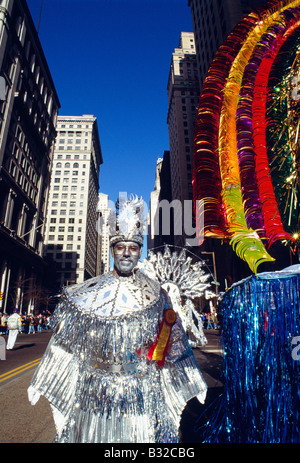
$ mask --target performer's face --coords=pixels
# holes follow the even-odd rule
[[[127,275],[131,273],[136,265],[140,257],[140,247],[137,243],[129,241],[123,241],[116,244],[113,248],[114,267],[116,272],[119,274],[123,274]]]

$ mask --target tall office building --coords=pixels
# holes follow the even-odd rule
[[[207,73],[214,57],[218,49],[228,35],[239,21],[253,9],[266,3],[266,0],[188,0],[188,5],[190,6],[195,37],[196,52],[199,75],[199,84],[201,89]],[[219,289],[223,290],[231,283],[249,275],[249,267],[240,259],[236,255],[229,244],[217,239],[206,238],[200,249],[202,254],[202,258],[206,258],[208,264],[214,272],[221,285]]]
[[[154,190],[150,193],[150,204],[148,216],[148,223],[147,246],[149,250],[160,251],[165,244],[172,245],[174,244],[174,209],[167,206],[172,204],[171,182],[170,167],[170,151],[164,151],[163,157],[158,159],[156,166]]]
[[[107,222],[110,211],[109,204],[109,198],[107,194],[99,193],[98,197],[97,216],[97,238],[98,242],[97,249],[97,274],[102,274],[108,272],[110,269],[110,252],[109,235],[103,232],[102,225],[106,224]]]
[[[158,226],[160,225],[156,222],[160,219],[158,206],[159,206],[160,193],[161,187],[160,178],[160,174],[163,162],[163,158],[158,158],[156,166],[155,179],[154,190],[150,194],[150,202],[147,220],[148,231],[147,236],[147,249],[153,249],[156,247],[155,240],[159,235],[159,231]]]
[[[167,120],[169,135],[170,161],[172,195],[172,199],[179,200],[183,205],[185,200],[192,200],[193,195],[192,182],[193,150],[195,120],[197,112],[197,107],[199,99],[199,85],[194,34],[189,32],[182,32],[178,48],[175,49],[172,55],[167,89],[169,103]],[[175,214],[174,230],[184,230],[182,217]],[[175,245],[185,245],[185,233],[174,235]],[[182,223],[175,222],[180,220]]]
[[[60,104],[50,72],[33,22],[25,0],[7,0],[1,2],[0,13],[0,310],[9,314],[15,307],[24,313],[39,310],[45,307],[42,297],[46,294],[47,266],[42,256],[45,215],[50,179],[50,169],[54,146],[56,120]]]
[[[99,182],[99,168],[103,162],[96,118],[92,115],[84,115],[82,116],[58,116],[57,127],[57,134],[55,146],[47,214],[45,241],[45,255],[57,264],[58,286],[79,283],[97,274],[97,213]]]
[[[199,82],[201,88],[213,58],[216,52],[227,36],[242,17],[250,12],[254,8],[266,3],[266,0],[187,0],[191,10],[197,55],[197,59],[199,75]]]

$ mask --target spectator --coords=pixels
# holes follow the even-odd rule
[[[0,313],[0,332],[1,336],[3,333],[3,335],[7,334],[7,316],[4,314]]]
[[[18,333],[21,332],[22,327],[20,314],[19,316],[18,311],[18,309],[14,309],[14,314],[9,317],[7,321],[7,325],[9,332],[7,344],[6,349],[8,350],[12,350],[15,344],[17,337]]]
[[[213,329],[212,320],[212,314],[208,313],[207,316],[207,330],[212,329]]]
[[[38,332],[42,332],[44,323],[43,316],[41,315],[39,315],[37,319],[37,330]]]
[[[28,334],[35,334],[35,323],[33,317],[30,317],[29,323],[29,327]]]

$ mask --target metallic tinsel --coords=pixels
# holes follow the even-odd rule
[[[300,362],[292,357],[293,338],[300,335],[300,266],[296,265],[280,272],[259,274],[234,285],[225,295],[221,305],[223,321],[222,331],[223,335],[224,358],[223,371],[224,391],[214,405],[213,411],[206,427],[202,428],[204,442],[257,443],[300,443]]]
[[[33,377],[30,388],[48,399],[54,411],[54,417],[58,414],[63,422],[62,427],[57,426],[56,442],[86,443],[115,442],[178,442],[178,433],[181,413],[187,401],[196,396],[203,401],[206,394],[206,385],[194,357],[186,335],[179,320],[173,327],[165,364],[162,368],[147,360],[146,356],[151,344],[155,339],[164,309],[169,306],[168,296],[160,289],[160,285],[138,270],[133,277],[119,278],[110,273],[94,278],[82,284],[67,288],[53,317],[53,336],[38,368]]]
[[[295,247],[295,238],[299,235],[298,224],[299,209],[297,195],[299,187],[294,186],[299,177],[293,161],[291,171],[278,186],[273,180],[272,171],[282,169],[283,163],[285,173],[289,162],[285,162],[286,147],[281,146],[287,138],[283,134],[283,125],[290,136],[298,141],[299,129],[298,104],[289,96],[290,104],[286,110],[277,108],[278,122],[275,126],[275,138],[270,138],[270,129],[266,140],[266,132],[270,117],[269,108],[266,104],[269,92],[268,79],[272,62],[278,58],[277,66],[285,63],[285,55],[281,53],[283,44],[292,32],[299,36],[300,20],[299,10],[300,0],[277,1],[266,3],[242,19],[228,36],[217,52],[213,60],[203,85],[195,127],[193,178],[194,201],[202,201],[204,205],[204,236],[228,240],[236,254],[248,264],[253,273],[257,273],[258,265],[275,259],[269,253],[269,247],[277,241],[283,240]],[[269,165],[268,150],[274,150],[273,159],[277,157],[277,164]],[[286,118],[280,117],[285,113],[293,117],[293,131]],[[294,226],[287,229],[285,225],[291,221],[294,214]],[[278,197],[277,191],[287,193],[283,200]],[[297,65],[294,70],[293,76],[298,76]],[[294,53],[294,47],[291,43],[290,52]],[[295,163],[299,164],[298,150]],[[283,143],[277,144],[281,137]],[[286,213],[281,216],[282,208]],[[278,94],[282,94],[278,85]],[[279,203],[284,205],[279,208]]]

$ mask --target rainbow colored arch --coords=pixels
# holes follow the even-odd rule
[[[204,203],[204,236],[229,240],[236,254],[246,262],[255,274],[260,263],[274,260],[267,251],[278,239],[295,247],[299,233],[299,204],[300,144],[299,140],[300,104],[298,93],[300,86],[300,0],[288,1],[276,1],[272,0],[241,20],[218,50],[204,82],[200,98],[195,131],[193,182],[194,200]]]

